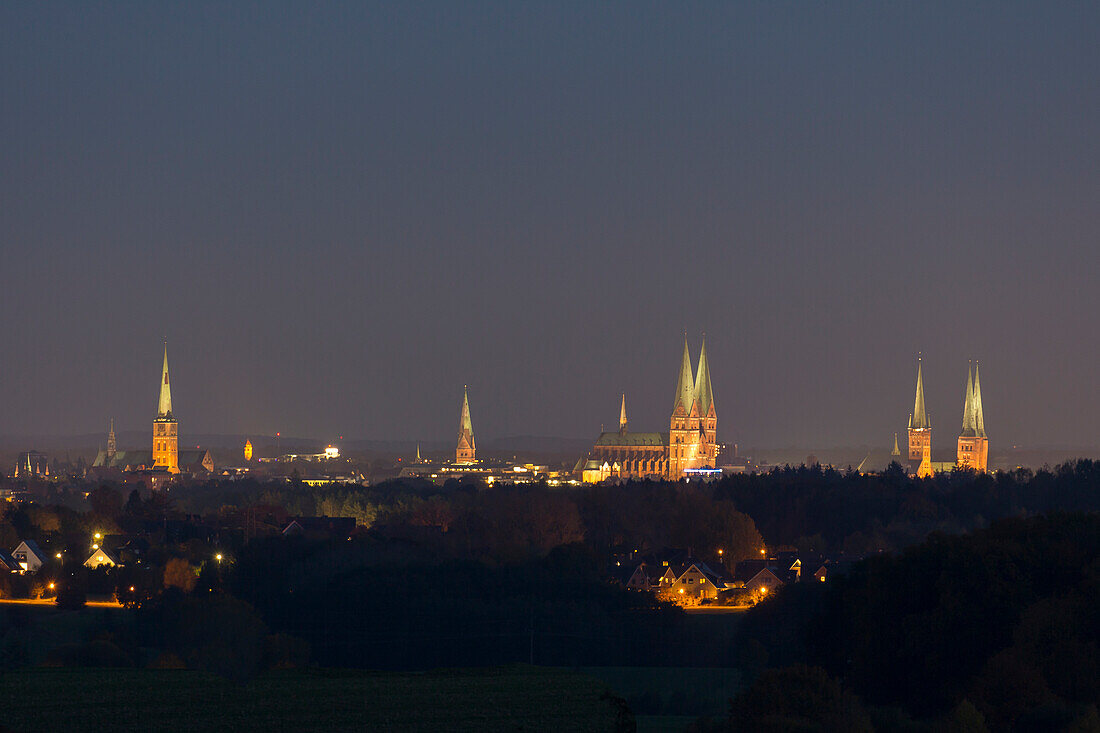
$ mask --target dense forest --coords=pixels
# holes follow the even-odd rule
[[[1100,515],[1078,513],[1001,520],[968,536],[936,535],[899,553],[870,558],[823,588],[811,583],[790,586],[749,612],[738,640],[742,665],[758,674],[757,683],[733,703],[730,725],[737,730],[865,729],[868,720],[880,729],[921,729],[915,721],[931,721],[955,730],[1097,730],[1100,726],[1100,541]],[[832,702],[808,707],[798,701],[825,696]]]

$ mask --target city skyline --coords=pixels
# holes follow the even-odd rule
[[[639,425],[662,423],[667,358],[682,331],[707,332],[715,392],[723,407],[720,441],[762,446],[887,445],[907,417],[914,354],[924,352],[929,412],[939,426],[956,419],[961,365],[978,358],[997,446],[1100,446],[1100,395],[1092,387],[1100,346],[1090,337],[1100,298],[1091,275],[1098,267],[1100,160],[1100,54],[1092,37],[1100,9],[1021,4],[997,14],[978,7],[762,8],[716,5],[687,16],[669,8],[560,8],[336,5],[303,21],[297,8],[142,6],[0,7],[0,94],[14,102],[0,121],[2,264],[11,275],[0,294],[0,337],[8,347],[0,383],[0,436],[102,433],[108,416],[127,431],[148,421],[149,345],[170,337],[184,432],[451,440],[456,388],[469,383],[481,440],[516,434],[592,438],[600,424],[614,424],[623,392]]]

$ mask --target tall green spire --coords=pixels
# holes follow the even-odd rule
[[[165,340],[163,362],[158,408],[158,417],[166,417],[171,416],[172,409],[168,362],[167,357],[167,347]]]
[[[910,429],[927,429],[931,427],[926,413],[922,373],[921,356],[918,356],[918,372],[916,386],[914,409],[910,419]]]
[[[899,447],[897,434],[895,431],[894,436],[894,446],[890,456],[896,457],[900,457],[901,453]]]
[[[972,365],[968,364],[968,373],[966,385],[966,393],[964,403],[964,409],[961,434],[961,437],[976,437],[974,406],[973,377],[973,370]]]
[[[695,391],[694,381],[692,376],[691,363],[686,333],[685,332],[681,367],[677,384],[673,412],[681,405],[686,413],[690,413]]]
[[[984,425],[984,413],[982,403],[978,363],[975,361],[972,395],[973,405],[972,410],[976,435],[983,438],[987,437]]]
[[[468,435],[472,444],[473,437],[472,424],[469,407],[467,387],[464,384],[464,397],[460,419],[460,434],[465,433]]]
[[[705,416],[713,403],[713,397],[711,381],[706,351],[705,335],[704,333],[695,380],[695,384],[694,397],[699,403],[700,414]]]

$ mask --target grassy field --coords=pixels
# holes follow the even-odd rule
[[[625,667],[592,667],[579,670],[604,682],[619,696],[625,699],[633,712],[640,716],[687,716],[692,719],[702,716],[724,717],[728,714],[729,700],[741,691],[744,683],[740,670],[728,668]]]
[[[4,731],[142,731],[203,733],[207,731],[244,732],[385,730],[402,731],[615,731],[618,711],[613,702],[601,698],[607,685],[587,675],[551,669],[519,667],[498,669],[443,671],[419,674],[363,673],[348,671],[288,671],[268,675],[241,686],[204,673],[180,670],[86,669],[29,669],[0,675],[0,725]]]

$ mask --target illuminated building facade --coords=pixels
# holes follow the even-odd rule
[[[656,477],[676,480],[684,476],[685,471],[715,467],[718,450],[716,435],[717,418],[704,337],[697,368],[693,377],[689,348],[685,337],[669,432],[632,432],[628,430],[624,394],[620,413],[619,430],[603,432],[596,441],[584,470],[585,480],[612,476],[626,478]],[[595,470],[603,468],[605,463],[608,470]]]
[[[152,457],[155,468],[165,468],[171,473],[179,473],[178,438],[178,424],[172,413],[171,395],[166,343],[165,343],[158,409],[158,413],[153,422],[153,444]]]
[[[985,432],[979,373],[977,363],[972,370],[968,366],[968,371],[962,428],[957,445],[957,466],[967,468],[986,472],[988,464],[988,439]]]
[[[253,453],[253,447],[250,441],[246,439],[246,442],[244,448],[244,457],[246,462],[251,460]]]
[[[456,449],[456,464],[473,464],[476,460],[476,449],[468,400],[468,391],[464,385],[464,395],[460,418],[460,424]]]

